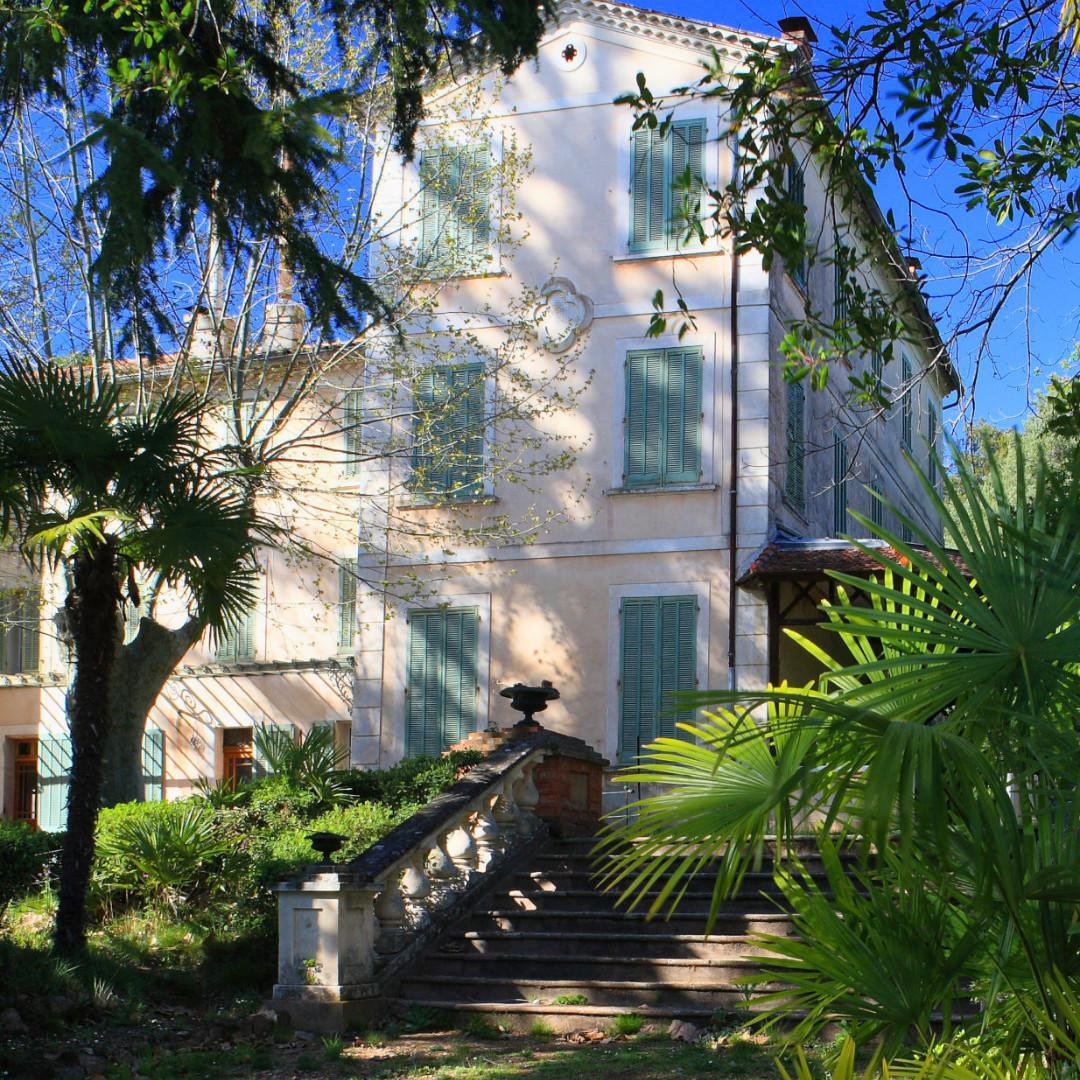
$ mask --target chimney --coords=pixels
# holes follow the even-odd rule
[[[809,19],[804,16],[791,16],[779,20],[779,28],[783,38],[798,46],[804,58],[808,61],[812,60],[813,54],[813,45],[817,40],[817,36]]]
[[[261,342],[263,348],[270,353],[292,352],[303,344],[305,333],[304,307],[293,300],[293,275],[288,263],[285,248],[281,245],[275,302],[267,304]]]

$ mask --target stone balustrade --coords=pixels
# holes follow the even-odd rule
[[[460,915],[493,875],[549,831],[580,831],[599,818],[602,757],[581,742],[537,727],[503,744],[455,784],[349,864],[317,866],[275,887],[278,902],[279,950],[278,974],[271,1005],[297,1025],[332,1032],[376,1018],[381,1000],[397,973],[453,919]]]

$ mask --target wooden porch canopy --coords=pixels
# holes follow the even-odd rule
[[[810,629],[826,621],[818,608],[823,601],[836,602],[838,584],[828,573],[834,571],[858,577],[867,577],[884,572],[881,564],[850,541],[837,539],[777,539],[764,545],[737,581],[738,586],[762,588],[766,594],[768,614],[768,658],[769,682],[775,685],[785,678],[790,682],[804,682],[821,668],[783,634],[782,630],[790,626],[811,637]],[[890,560],[903,561],[902,554],[881,540],[867,539],[859,542]],[[822,645],[836,645],[835,635],[818,639]],[[919,546],[911,545],[921,553],[926,551]],[[860,598],[857,594],[852,597],[858,603]]]

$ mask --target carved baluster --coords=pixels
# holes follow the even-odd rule
[[[435,906],[444,906],[452,901],[454,889],[455,866],[446,849],[448,833],[441,834],[436,844],[428,854],[426,861],[427,870],[433,889]]]
[[[507,780],[503,784],[492,808],[492,817],[499,830],[499,843],[504,851],[512,846],[514,836],[517,830],[517,811],[513,797],[513,781]]]
[[[446,839],[446,850],[457,870],[463,875],[466,884],[477,866],[477,855],[476,846],[466,820],[451,832]]]
[[[471,835],[475,842],[477,853],[477,865],[480,872],[484,872],[499,855],[499,827],[493,816],[486,800],[478,812]]]
[[[541,798],[533,780],[533,773],[538,761],[523,766],[521,773],[514,785],[513,790],[514,800],[518,810],[518,830],[520,835],[527,836],[531,834],[536,824],[535,810]]]
[[[432,883],[425,868],[426,851],[419,850],[414,853],[401,881],[401,892],[417,925],[424,925],[431,918],[425,908],[425,902],[432,892]]]
[[[374,913],[379,925],[379,934],[374,947],[379,954],[392,954],[401,950],[405,943],[405,934],[404,927],[406,910],[400,887],[400,877],[395,873],[389,878],[374,904]]]

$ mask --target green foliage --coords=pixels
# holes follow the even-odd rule
[[[155,275],[155,259],[165,247],[180,247],[206,217],[215,220],[227,251],[234,252],[250,237],[279,237],[295,272],[301,298],[317,324],[357,326],[362,313],[384,310],[365,277],[323,248],[309,230],[323,205],[323,181],[339,154],[332,125],[371,108],[372,80],[385,92],[386,118],[398,147],[411,157],[417,127],[424,114],[422,90],[449,59],[455,70],[487,62],[508,73],[535,53],[549,9],[521,0],[497,4],[484,0],[466,6],[443,2],[423,11],[401,1],[379,6],[367,0],[326,0],[306,7],[278,0],[256,11],[229,0],[214,0],[210,7],[127,3],[121,17],[111,3],[94,0],[74,7],[52,4],[5,8],[0,20],[0,43],[5,59],[0,114],[6,126],[28,99],[56,101],[77,116],[88,87],[97,96],[87,141],[108,164],[81,199],[101,206],[104,231],[92,270],[99,295],[108,296],[130,317],[126,338],[152,349],[153,331],[165,322]],[[324,38],[332,77],[319,86],[303,57],[290,50],[300,22]]]
[[[23,896],[44,884],[51,858],[59,849],[60,839],[55,835],[34,830],[28,823],[0,819],[0,907],[9,901]]]
[[[152,815],[131,816],[115,824],[99,842],[102,857],[111,861],[121,868],[120,879],[111,883],[151,897],[163,899],[174,907],[193,890],[215,859],[226,851],[225,841],[216,833],[213,813],[195,804],[177,804],[177,812]]]
[[[645,1020],[642,1016],[632,1013],[616,1015],[612,1025],[612,1034],[623,1036],[633,1036],[638,1034],[644,1026]]]
[[[931,1044],[935,1011],[951,1018],[954,1004],[975,1003],[982,1009],[979,1023],[1012,1066],[1032,1054],[1065,1063],[1079,1040],[1080,938],[1073,931],[1080,894],[1080,837],[1075,828],[1080,753],[1074,719],[1080,709],[1080,530],[1073,510],[1052,524],[1046,514],[1047,464],[1026,462],[1018,446],[1018,468],[1007,492],[992,458],[989,491],[962,459],[940,497],[925,477],[922,484],[954,539],[957,552],[948,552],[914,521],[898,514],[924,547],[917,549],[886,529],[873,528],[902,558],[865,546],[882,571],[868,580],[837,573],[837,604],[823,605],[824,627],[836,636],[835,653],[802,641],[827,669],[814,688],[687,695],[685,701],[712,710],[693,730],[699,743],[657,740],[631,778],[664,783],[666,791],[642,801],[636,821],[612,825],[605,840],[607,884],[622,888],[629,902],[675,905],[694,874],[720,867],[714,905],[734,892],[745,869],[761,859],[765,830],[774,830],[783,856],[800,820],[822,821],[818,844],[835,898],[824,895],[810,878],[777,862],[775,871],[800,932],[798,939],[767,941],[779,958],[770,965],[793,989],[771,1001],[774,1019],[805,1009],[799,1033],[808,1037],[832,1022],[847,1021],[857,1042],[880,1036],[882,1052],[893,1054],[910,1038]],[[859,857],[854,886],[847,882],[834,845],[845,844]],[[665,875],[659,899],[646,894]]]
[[[271,726],[261,726],[254,731],[255,751],[279,783],[295,791],[310,795],[314,807],[321,809],[329,808],[349,798],[352,793],[339,771],[347,759],[347,751],[336,747],[333,726],[312,727],[301,740],[297,740],[289,729]]]
[[[554,1000],[554,1004],[559,1005],[586,1005],[590,1002],[586,994],[577,993],[575,994],[566,994],[557,996]]]
[[[344,783],[354,798],[398,806],[409,804],[423,805],[452,784],[460,771],[478,764],[483,758],[478,751],[454,751],[437,758],[418,757],[406,759],[394,766],[381,770],[346,770],[343,774]]]

